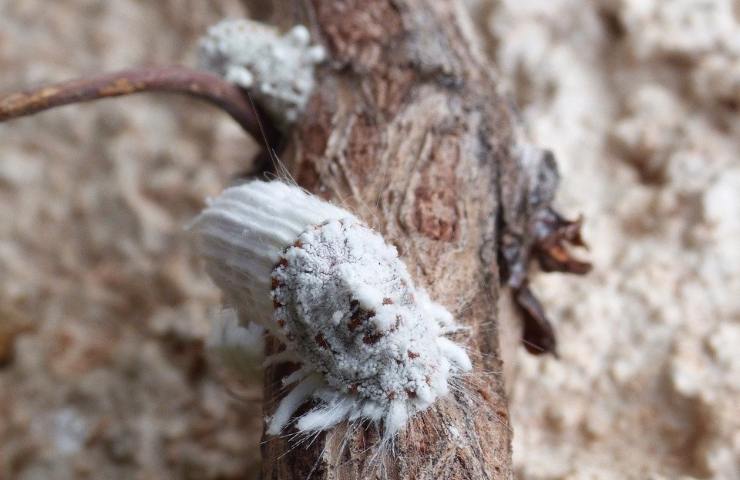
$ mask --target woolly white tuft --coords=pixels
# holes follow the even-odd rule
[[[465,350],[445,336],[459,329],[448,310],[432,301],[424,290],[415,287],[395,248],[350,213],[284,183],[255,181],[225,190],[197,219],[193,226],[210,275],[225,294],[225,302],[237,311],[241,320],[258,323],[287,346],[283,352],[267,358],[265,362],[294,361],[302,367],[282,380],[286,386],[295,384],[268,421],[268,434],[280,434],[301,405],[310,398],[316,400],[316,406],[296,420],[296,429],[306,432],[325,430],[342,421],[368,420],[382,426],[386,440],[406,425],[409,417],[427,408],[448,392],[448,384],[455,376],[473,368]]]
[[[235,310],[229,308],[224,310],[215,316],[210,335],[206,345],[209,352],[213,354],[214,358],[230,371],[246,376],[260,377],[264,354],[264,335],[265,329],[260,324],[246,321],[244,326],[239,323],[238,314]]]
[[[251,91],[277,120],[287,124],[293,122],[304,108],[314,87],[314,66],[325,58],[325,52],[322,46],[310,45],[309,31],[300,24],[281,36],[275,28],[251,20],[241,19],[237,20],[225,20],[210,28],[200,42],[200,53],[201,63],[204,68],[224,76],[228,80]]]

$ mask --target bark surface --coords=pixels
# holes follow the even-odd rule
[[[385,457],[374,457],[377,434],[361,428],[351,432],[343,425],[315,439],[310,445],[293,443],[287,438],[263,438],[263,479],[344,479],[367,478],[412,479],[511,479],[511,436],[499,354],[496,311],[500,282],[497,264],[500,212],[501,171],[515,179],[518,168],[510,153],[514,140],[512,115],[506,102],[498,96],[494,73],[478,46],[475,30],[460,0],[307,0],[303,2],[276,2],[275,9],[286,19],[307,24],[328,48],[331,60],[320,72],[317,90],[281,158],[299,184],[318,195],[348,207],[395,244],[415,280],[471,330],[457,339],[469,348],[476,368],[466,380],[466,393],[455,392],[426,411],[416,415]],[[265,414],[271,414],[281,396],[280,379],[289,366],[282,365],[267,371],[265,386]]]

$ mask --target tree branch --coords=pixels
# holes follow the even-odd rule
[[[511,479],[511,433],[498,344],[496,304],[499,294],[498,259],[501,172],[521,170],[518,160],[511,152],[515,141],[509,104],[497,95],[498,87],[490,64],[479,52],[475,32],[460,0],[284,0],[271,3],[278,12],[303,11],[332,58],[321,71],[315,90],[282,158],[293,177],[305,189],[339,203],[367,221],[395,245],[418,285],[423,286],[435,300],[451,310],[456,320],[470,328],[455,341],[466,344],[475,368],[460,385],[425,411],[418,413],[395,439],[392,450],[380,448],[377,432],[370,425],[341,425],[304,443],[287,436],[264,436],[262,478],[340,480],[359,478],[401,480]],[[274,365],[265,372],[265,415],[273,415],[277,400],[284,395],[281,381],[291,365]]]
[[[251,103],[247,92],[214,74],[181,66],[168,66],[164,67],[147,67],[135,68],[88,78],[82,78],[15,93],[0,95],[0,122],[36,113],[65,105],[146,92],[159,92],[183,94],[204,100],[228,113],[247,133],[257,139],[261,139],[263,134],[257,112]],[[262,126],[268,142],[271,146],[275,144],[279,135],[270,122],[264,122]]]

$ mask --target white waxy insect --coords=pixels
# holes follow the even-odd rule
[[[391,438],[414,414],[425,409],[447,393],[451,379],[472,368],[465,350],[447,337],[459,328],[446,308],[433,302],[424,290],[416,287],[394,247],[348,212],[286,183],[254,181],[226,190],[211,202],[193,225],[210,275],[224,292],[226,304],[235,309],[242,324],[257,323],[286,346],[284,351],[267,358],[266,362],[293,361],[301,367],[282,381],[291,388],[268,421],[268,434],[279,434],[289,423],[300,406],[311,398],[316,406],[296,419],[296,429],[306,432],[325,430],[344,420],[369,420],[383,426],[384,438]]]
[[[268,110],[274,119],[285,126],[295,121],[306,105],[315,85],[314,68],[327,57],[323,46],[311,44],[309,31],[303,25],[297,25],[283,35],[273,27],[247,19],[227,19],[211,27],[200,41],[200,62],[203,68],[221,75],[227,80],[250,90],[260,104]]]

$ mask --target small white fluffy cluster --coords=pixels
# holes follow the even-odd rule
[[[414,414],[427,408],[447,393],[450,380],[473,367],[465,351],[445,336],[459,329],[448,310],[432,301],[423,289],[415,288],[406,267],[380,235],[364,225],[350,213],[284,183],[255,181],[225,190],[196,220],[194,227],[210,275],[225,293],[226,303],[238,311],[240,320],[258,323],[286,346],[285,350],[266,359],[268,363],[287,361],[299,363],[301,368],[282,380],[285,385],[294,385],[268,421],[268,434],[277,435],[288,425],[297,409],[311,398],[318,403],[296,421],[297,430],[307,432],[325,430],[342,421],[369,420],[383,427],[384,439],[390,439]]]
[[[324,47],[310,44],[310,36],[306,27],[299,25],[282,35],[274,28],[258,22],[244,19],[225,20],[210,28],[200,42],[200,59],[203,68],[219,74],[231,82],[248,89],[275,118],[284,123],[293,123],[304,108],[314,87],[314,66],[326,58]]]

